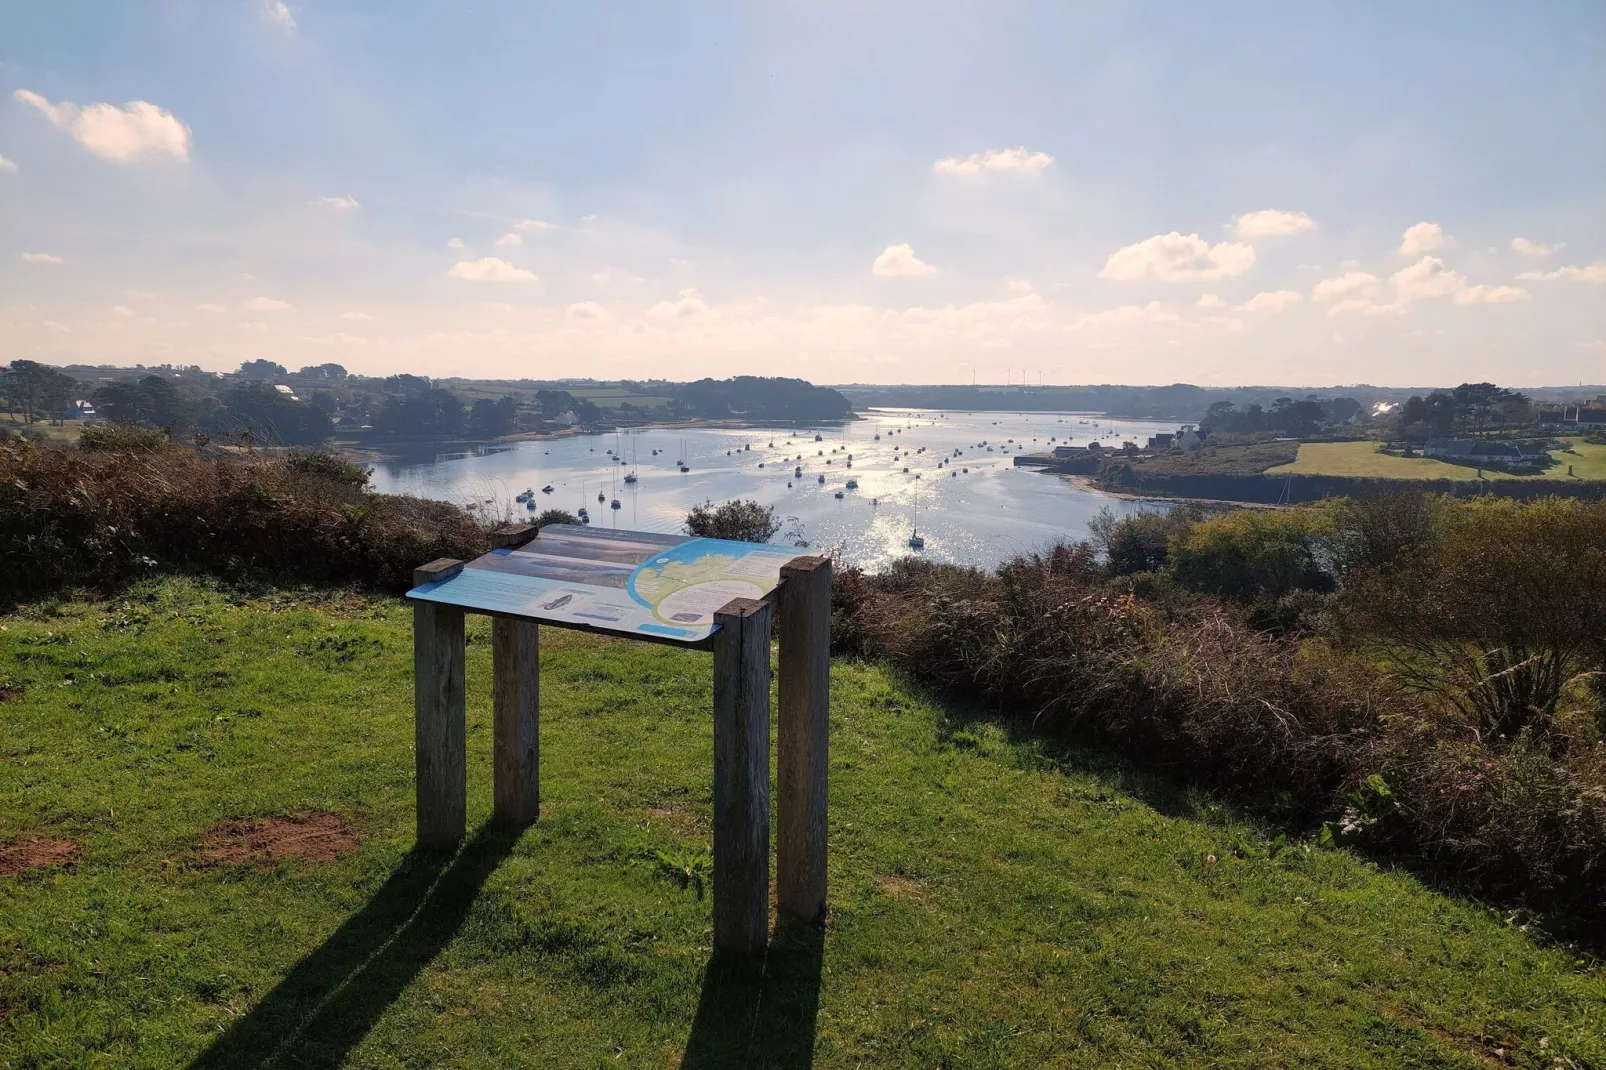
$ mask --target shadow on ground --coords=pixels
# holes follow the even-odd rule
[[[421,971],[445,948],[459,930],[484,882],[513,849],[520,831],[485,825],[455,855],[414,849],[370,901],[318,948],[300,961],[281,982],[191,1064],[191,1070],[262,1067],[269,1064],[321,1068],[338,1066]]]
[[[710,1070],[730,1068],[761,1070],[804,1070],[812,1066],[823,952],[823,931],[818,925],[780,928],[773,937],[763,961],[716,958],[707,966],[699,1003],[681,1066],[682,1070]]]

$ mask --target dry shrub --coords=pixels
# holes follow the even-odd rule
[[[1216,785],[1278,819],[1311,829],[1328,822],[1344,843],[1395,858],[1461,886],[1587,922],[1606,909],[1606,754],[1586,708],[1568,713],[1565,731],[1526,735],[1499,749],[1479,740],[1465,711],[1325,639],[1271,634],[1249,627],[1247,612],[1222,602],[1194,597],[1144,601],[1102,577],[1084,552],[1070,548],[1005,563],[995,574],[908,560],[875,577],[846,570],[834,585],[833,637],[841,649],[888,659],[935,686],[961,691],[1031,720],[1036,728],[1089,735],[1171,774]]]
[[[161,567],[237,576],[259,575],[402,590],[409,586],[412,568],[442,555],[467,559],[489,549],[485,530],[456,506],[413,498],[373,494],[353,484],[351,466],[333,458],[204,455],[185,449],[75,451],[0,445],[0,573],[8,577],[6,597],[17,599],[67,587],[106,588]]]

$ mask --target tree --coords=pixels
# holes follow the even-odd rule
[[[473,434],[489,437],[497,437],[511,434],[515,428],[515,418],[518,404],[517,399],[511,396],[505,396],[497,400],[481,399],[475,401],[469,414],[469,428]]]
[[[241,363],[238,373],[243,377],[257,379],[284,378],[288,373],[283,365],[264,359],[253,359]]]
[[[96,390],[94,400],[98,413],[108,420],[133,425],[156,427],[182,427],[194,422],[196,405],[169,379],[153,375],[144,377],[138,383],[114,382]]]
[[[716,507],[709,501],[694,507],[687,517],[685,528],[688,533],[695,536],[761,543],[769,541],[781,527],[773,508],[748,500],[731,500]]]
[[[466,428],[464,408],[458,398],[449,390],[433,389],[421,394],[389,398],[373,419],[373,428],[381,434],[395,436],[458,436],[463,434]]]
[[[323,442],[330,434],[330,423],[309,405],[294,399],[264,380],[240,382],[224,396],[221,409],[210,418],[214,429],[226,432],[248,432],[257,443],[280,445],[310,445]]]
[[[12,411],[21,411],[27,423],[33,423],[42,409],[48,416],[54,409],[70,400],[77,386],[77,381],[54,368],[34,361],[18,359],[12,362],[0,382]]]
[[[343,380],[348,377],[348,372],[343,366],[337,363],[326,363],[318,365],[306,366],[301,368],[297,375],[302,378],[334,381]]]

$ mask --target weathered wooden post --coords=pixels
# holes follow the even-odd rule
[[[539,624],[531,621],[495,616],[492,625],[493,695],[493,817],[500,824],[519,826],[536,821],[539,811]],[[492,546],[497,549],[521,546],[535,538],[538,530],[534,524],[517,524],[503,527],[492,533]]]
[[[414,602],[415,770],[417,841],[422,848],[452,848],[462,841],[466,830],[465,657],[464,611],[457,606],[420,600]],[[460,573],[464,563],[454,559],[439,559],[414,570],[414,586],[443,581]]]
[[[815,922],[824,915],[826,892],[829,676],[830,656],[831,562],[826,557],[804,557],[792,561],[781,568],[779,670],[777,892],[778,915],[785,921]]]
[[[716,954],[762,955],[768,934],[769,867],[769,648],[771,609],[767,601],[735,598],[713,616],[718,628],[713,637],[714,761],[713,805],[713,948]]]

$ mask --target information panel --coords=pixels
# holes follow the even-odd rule
[[[534,540],[519,547],[495,550],[469,563],[454,578],[413,588],[408,597],[571,626],[693,643],[706,639],[714,632],[713,614],[734,598],[761,598],[777,587],[782,566],[806,552],[774,545],[617,530],[565,524],[544,526]]]

